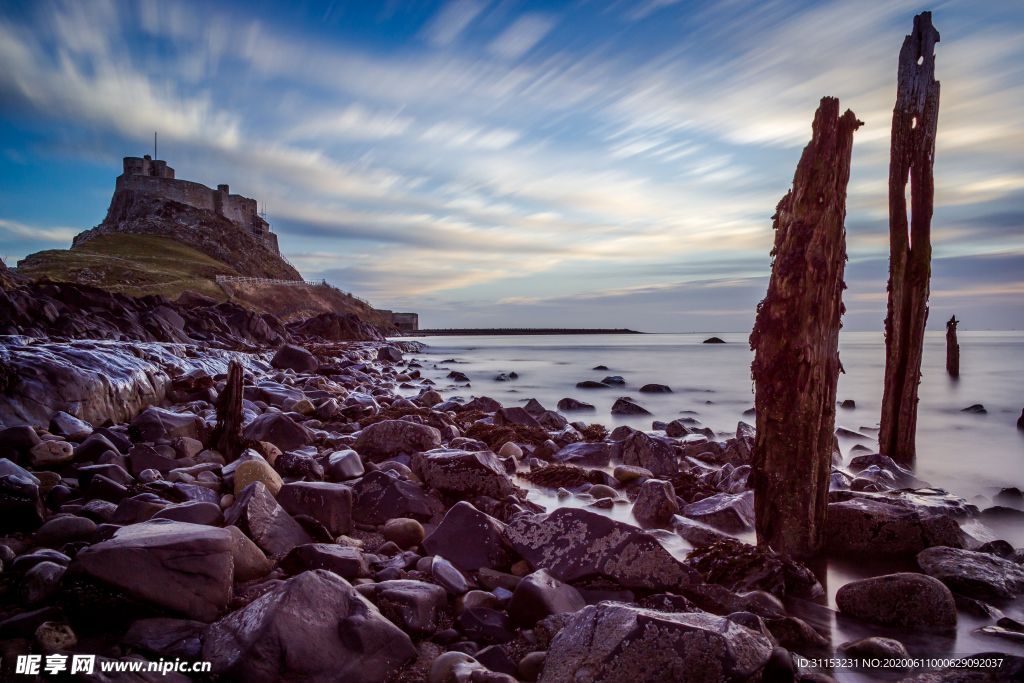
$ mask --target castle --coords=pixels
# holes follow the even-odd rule
[[[220,184],[215,191],[199,183],[175,179],[175,171],[163,160],[156,160],[145,154],[143,158],[127,157],[123,158],[123,174],[116,179],[116,191],[129,190],[155,195],[200,209],[212,211],[226,218],[245,231],[276,255],[280,256],[277,235],[271,232],[269,224],[258,213],[256,200],[230,193],[228,184]]]

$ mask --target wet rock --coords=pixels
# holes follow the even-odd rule
[[[666,385],[660,384],[647,384],[642,386],[639,390],[642,393],[672,393],[671,388]]]
[[[219,505],[211,502],[190,501],[166,507],[154,514],[151,519],[163,519],[194,524],[220,526],[224,520],[224,515]]]
[[[242,583],[265,576],[273,570],[274,565],[255,544],[241,530],[234,526],[227,526],[226,530],[231,534],[232,547],[231,551],[234,569],[234,582]]]
[[[606,442],[590,443],[571,443],[562,448],[553,455],[554,459],[561,463],[591,467],[608,467],[611,456],[611,445]]]
[[[365,578],[370,576],[370,567],[363,553],[358,548],[321,543],[313,543],[298,546],[289,552],[280,565],[283,570],[293,575],[316,569],[326,570],[348,579]]]
[[[439,555],[435,555],[432,559],[429,567],[431,575],[435,581],[453,595],[461,595],[466,593],[470,590],[470,586],[468,582],[461,572],[450,562]]]
[[[207,622],[214,620],[225,610],[232,597],[232,541],[230,532],[212,527],[160,520],[120,528],[110,539],[80,550],[69,566],[69,575],[91,581],[142,602],[195,620]]]
[[[248,486],[255,482],[261,483],[272,496],[277,496],[284,484],[283,479],[273,467],[263,459],[253,459],[239,464],[234,471],[233,482],[233,491],[236,498]]]
[[[44,654],[59,651],[65,651],[75,646],[78,642],[78,638],[69,624],[49,621],[39,625],[34,634],[34,639],[37,646]]]
[[[722,344],[727,343],[718,337],[711,337],[705,340],[701,343],[708,344]]]
[[[117,454],[121,454],[119,447],[114,444],[107,436],[98,432],[94,432],[75,448],[74,455],[75,462],[95,462],[108,451]]]
[[[313,355],[304,349],[289,345],[285,345],[274,356],[271,361],[271,366],[280,369],[291,369],[298,373],[314,373],[320,365]]]
[[[539,682],[584,681],[683,681],[691,680],[746,681],[765,666],[772,652],[772,644],[766,637],[726,619],[702,613],[664,613],[616,603],[604,603],[583,609],[553,638]]]
[[[631,397],[619,397],[612,406],[611,413],[614,415],[651,415],[650,412],[638,404]]]
[[[554,576],[564,582],[572,582],[578,579],[600,577],[613,581],[626,588],[666,591],[701,581],[698,574],[673,558],[654,537],[631,526],[587,510],[562,508],[546,515],[520,515],[506,526],[505,539],[535,568],[545,567]]]
[[[557,405],[558,410],[565,411],[590,411],[595,410],[595,407],[591,404],[567,397],[560,400]]]
[[[402,361],[403,354],[400,350],[392,346],[385,346],[378,349],[377,356],[377,360],[382,361],[387,361],[395,363]]]
[[[870,637],[852,641],[846,642],[837,647],[837,654],[847,658],[870,659],[901,659],[908,658],[909,654],[905,646],[897,640],[881,637]]]
[[[643,483],[639,495],[634,503],[632,513],[643,528],[666,528],[673,518],[679,511],[679,507],[672,484],[666,481],[654,479],[648,479]]]
[[[630,465],[620,465],[615,467],[613,474],[614,478],[619,482],[623,484],[627,484],[638,479],[645,478],[653,478],[654,476],[650,470],[642,467]]]
[[[439,448],[442,442],[439,429],[402,420],[385,420],[368,426],[363,429],[354,445],[354,449],[361,455],[381,458],[396,455],[402,452],[412,454]]]
[[[42,442],[34,429],[28,425],[19,425],[0,430],[0,445],[15,451],[21,456],[25,456],[30,452],[32,448],[38,445]]]
[[[688,555],[685,563],[700,573],[706,582],[719,584],[733,591],[749,595],[760,592],[779,597],[787,595],[807,599],[819,598],[824,592],[813,573],[787,555],[776,553],[765,547],[746,544],[733,539],[728,539],[697,548]]]
[[[247,606],[211,625],[204,631],[202,660],[212,662],[212,672],[229,680],[263,683],[286,681],[334,680],[355,683],[380,683],[388,680],[416,656],[416,649],[407,635],[386,619],[342,578],[321,569],[300,574],[278,585]]]
[[[556,579],[545,569],[540,569],[521,580],[516,587],[507,609],[508,614],[514,623],[523,628],[532,628],[536,622],[550,615],[578,611],[586,606],[586,600],[575,588]]]
[[[321,523],[333,537],[346,534],[351,530],[353,490],[344,484],[321,482],[295,482],[283,485],[277,496],[277,502],[291,515],[307,515]]]
[[[59,548],[68,543],[91,540],[97,528],[94,521],[82,517],[68,516],[51,518],[37,530],[35,535],[36,543],[44,547]]]
[[[346,449],[347,450],[336,451],[330,454],[324,467],[325,477],[331,481],[340,482],[360,477],[366,472],[360,456],[354,450]]]
[[[201,633],[208,624],[198,621],[168,618],[148,618],[134,621],[128,629],[121,641],[123,645],[156,657],[185,659],[194,661],[200,659],[202,650]]]
[[[74,449],[70,443],[58,441],[46,441],[33,446],[29,453],[29,462],[34,469],[56,469],[71,463],[74,458]]]
[[[681,537],[696,548],[710,545],[717,542],[731,540],[732,537],[692,520],[676,515],[671,522],[671,529]]]
[[[515,426],[536,428],[540,428],[540,423],[528,412],[524,408],[518,407],[512,407],[508,408],[502,408],[494,412],[493,421],[494,426]]]
[[[155,442],[161,439],[171,440],[177,437],[188,437],[202,441],[205,436],[205,424],[201,418],[191,413],[176,413],[162,408],[152,407],[144,411],[129,424],[128,432],[136,441]]]
[[[991,554],[947,547],[932,547],[917,554],[917,563],[927,575],[938,579],[956,593],[983,601],[1011,599],[1024,594],[1024,567],[1012,561]]]
[[[250,537],[259,548],[269,555],[280,555],[288,552],[297,546],[313,542],[308,534],[276,501],[261,482],[254,482],[245,488],[225,515],[225,524],[236,526]]]
[[[807,623],[799,618],[788,616],[776,616],[764,618],[766,626],[779,645],[791,651],[808,656],[830,652],[830,642]]]
[[[610,385],[595,381],[591,380],[587,380],[576,383],[576,388],[587,389],[605,389],[610,388]]]
[[[447,493],[465,497],[484,495],[497,499],[503,498],[514,491],[514,487],[509,476],[495,454],[490,451],[469,451],[454,449],[437,449],[417,454],[411,460],[412,470],[431,488]]]
[[[404,550],[415,548],[425,540],[425,531],[421,523],[415,519],[403,518],[398,518],[387,521],[382,532],[385,542],[392,542]]]
[[[292,451],[314,443],[313,434],[304,426],[299,424],[283,413],[267,413],[257,417],[243,428],[243,434],[247,439],[271,443],[283,452]]]
[[[451,561],[464,571],[476,571],[482,568],[506,570],[519,558],[504,538],[505,525],[498,520],[478,510],[468,502],[462,501],[453,506],[446,514],[434,532],[423,541],[424,548],[430,555],[439,555]]]
[[[25,573],[21,581],[22,599],[22,604],[28,607],[37,606],[50,600],[60,588],[60,581],[66,570],[65,566],[48,561],[44,561],[35,565]]]
[[[721,493],[685,506],[683,513],[685,517],[702,522],[731,533],[736,533],[752,529],[754,521],[754,495],[751,490],[740,494]]]
[[[623,464],[642,467],[650,471],[656,476],[664,476],[669,477],[678,472],[678,465],[674,449],[665,442],[650,436],[643,432],[635,431],[625,439],[622,451],[622,458]]]
[[[465,609],[455,621],[456,628],[471,640],[491,644],[498,644],[511,641],[515,636],[515,626],[504,612],[480,607]]]
[[[492,645],[478,651],[474,657],[476,660],[492,672],[503,674],[511,677],[513,682],[518,673],[517,665],[511,659],[502,645]],[[494,683],[498,683],[496,679]]]
[[[939,545],[954,547],[963,547],[965,542],[958,523],[949,516],[926,514],[906,506],[864,498],[855,498],[847,501],[829,504],[826,531],[826,545],[831,551],[882,554],[904,554],[917,553],[926,548]]]
[[[40,526],[44,518],[44,508],[39,492],[38,479],[32,476],[22,476],[18,474],[1,474],[0,479],[0,533],[6,533],[31,530]],[[5,459],[0,462],[9,462]]]
[[[383,524],[392,518],[407,517],[423,521],[429,520],[434,513],[429,500],[422,488],[412,482],[396,479],[381,471],[371,471],[351,486],[356,497],[352,512],[352,519],[357,522],[367,524]]]
[[[376,604],[382,615],[410,635],[417,638],[431,637],[438,629],[441,623],[442,611],[447,605],[447,592],[443,587],[425,582],[409,580],[394,580],[379,582],[375,587]]]
[[[178,466],[177,461],[173,458],[159,452],[152,446],[146,444],[137,444],[129,451],[128,456],[132,475],[137,478],[146,470],[156,470],[162,475],[166,475]],[[98,435],[94,435],[89,439],[94,439]]]
[[[905,629],[924,629],[942,631],[954,629],[957,624],[956,606],[951,592],[942,582],[930,576],[908,573],[898,573],[851,582],[841,587],[836,596],[836,605],[842,613],[877,625]]]
[[[987,414],[987,410],[985,408],[982,404],[974,404],[961,410],[960,412],[970,413],[975,414]]]
[[[521,680],[529,683],[533,683],[538,680],[544,668],[547,653],[542,651],[532,652],[521,659],[517,666],[518,675]]]

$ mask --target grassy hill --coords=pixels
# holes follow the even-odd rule
[[[238,276],[238,272],[226,264],[172,239],[149,235],[121,234],[101,234],[68,250],[50,250],[34,253],[18,263],[16,275],[30,282],[44,277],[57,281],[82,283],[138,297],[150,294],[161,294],[173,299],[189,289],[221,301],[231,298],[258,311],[272,313],[286,322],[308,318],[323,312],[354,313],[367,322],[386,323],[371,305],[353,296],[329,286],[316,287],[266,284],[219,284],[214,280],[217,275]]]

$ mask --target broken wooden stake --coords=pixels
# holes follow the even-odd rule
[[[217,421],[212,440],[213,446],[224,458],[226,463],[231,463],[241,455],[250,445],[249,440],[245,438],[242,431],[243,423],[243,368],[239,362],[232,360],[229,364],[228,375],[225,387],[218,398],[217,411]]]
[[[896,104],[893,113],[889,183],[890,257],[887,316],[885,321],[886,363],[878,449],[901,465],[912,465],[916,455],[915,435],[924,333],[927,319],[930,273],[930,227],[934,197],[933,167],[939,103],[939,84],[934,78],[934,47],[940,35],[932,26],[930,11],[915,16],[913,33],[907,36],[900,52]],[[911,189],[911,216],[908,222],[905,193],[909,178]]]
[[[959,347],[957,339],[957,324],[961,321],[957,321],[954,314],[946,324],[946,340],[947,344],[946,367],[948,374],[952,377],[959,378]]]
[[[849,109],[840,117],[838,98],[824,97],[814,117],[812,139],[803,152],[794,177],[793,187],[776,207],[772,273],[766,298],[759,304],[750,343],[755,355],[751,370],[755,385],[756,431],[753,458],[757,542],[798,557],[810,557],[819,551],[823,543],[833,442],[838,374],[842,371],[837,348],[841,324],[843,280],[846,258],[845,230],[846,198],[854,130],[863,125]]]

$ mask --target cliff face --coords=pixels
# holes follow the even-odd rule
[[[130,189],[115,190],[105,221],[98,226],[75,237],[72,247],[74,249],[100,235],[121,234],[154,235],[178,241],[232,267],[242,276],[294,280],[301,280],[302,276],[290,265],[228,219],[212,211],[197,208],[172,200]]]

